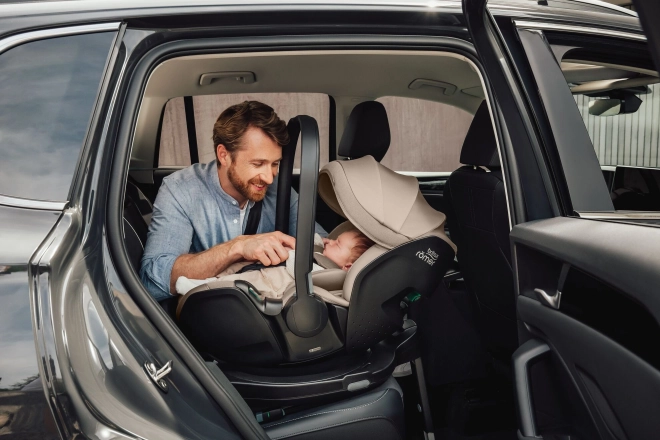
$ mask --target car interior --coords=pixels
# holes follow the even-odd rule
[[[331,435],[395,438],[422,438],[432,432],[441,438],[514,438],[516,427],[510,358],[519,345],[509,233],[511,225],[499,151],[482,79],[472,61],[451,52],[349,50],[186,55],[162,62],[151,74],[144,92],[134,135],[124,201],[124,242],[133,267],[138,272],[155,198],[163,178],[184,166],[158,165],[168,103],[184,97],[189,104],[178,125],[187,129],[190,164],[213,160],[213,150],[202,154],[199,128],[194,135],[194,98],[242,95],[315,93],[329,96],[328,128],[319,138],[319,121],[303,114],[291,116],[288,126],[292,141],[284,147],[278,189],[294,188],[300,195],[298,231],[287,231],[288,205],[277,213],[278,229],[296,236],[304,251],[296,261],[296,284],[288,302],[260,298],[248,285],[208,284],[160,304],[213,370],[222,370],[272,438],[286,438],[301,432],[319,432],[329,426],[340,426]],[[451,170],[415,172],[385,167],[391,146],[391,118],[381,98],[398,97],[443,104],[469,114],[471,120],[459,145],[460,163]],[[620,100],[602,112],[617,106],[626,112],[624,101],[648,91],[648,87],[659,82],[656,72],[642,69],[566,57],[561,67],[574,95]],[[333,237],[354,225],[377,243],[347,272],[308,277],[315,220]],[[653,182],[641,197],[649,207],[659,195],[657,176],[632,174],[623,167],[602,166],[618,209],[639,209],[629,194],[633,181]],[[396,144],[400,156],[441,154],[440,139],[434,144]],[[428,250],[435,264],[420,268],[418,251]],[[296,324],[291,316],[311,316],[320,326]],[[376,194],[366,183],[378,181]],[[426,129],[418,124],[406,128],[411,131]],[[211,125],[200,131],[210,138]]]
[[[626,66],[599,61],[574,59],[569,51],[562,60],[562,69],[570,88],[587,120],[590,116],[593,124],[601,123],[599,127],[590,127],[590,133],[608,129],[609,133],[599,136],[615,138],[619,135],[621,121],[639,114],[640,107],[646,102],[653,106],[657,101],[657,90],[660,79],[656,71],[638,66]],[[610,192],[614,208],[619,211],[655,211],[660,205],[657,170],[650,167],[657,166],[656,158],[651,156],[651,148],[645,156],[643,164],[626,164],[626,159],[630,160],[631,152],[620,149],[616,157],[607,158],[612,164],[602,166],[604,176]],[[612,129],[617,125],[617,133]]]

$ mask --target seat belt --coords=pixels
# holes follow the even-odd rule
[[[262,201],[257,201],[250,210],[245,228],[244,235],[252,235],[256,234],[260,221],[261,217],[262,207]]]

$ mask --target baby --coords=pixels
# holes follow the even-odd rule
[[[262,267],[258,270],[247,271],[242,273],[237,273],[251,262],[241,262],[233,264],[216,277],[203,280],[197,280],[179,277],[175,285],[177,293],[184,294],[198,286],[213,281],[229,281],[242,280],[247,281],[254,285],[264,297],[281,298],[284,292],[293,282],[295,278],[295,250],[289,250],[289,257],[286,261],[286,266]],[[316,248],[323,248],[322,252],[315,252],[312,272],[327,269],[341,269],[347,272],[352,265],[374,242],[356,228],[340,234],[335,240],[322,238],[316,233],[314,243]]]

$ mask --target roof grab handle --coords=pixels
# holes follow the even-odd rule
[[[254,72],[246,71],[227,71],[223,72],[205,73],[200,76],[199,85],[202,86],[210,85],[212,83],[219,80],[226,79],[233,79],[236,81],[241,82],[245,84],[251,84],[256,82],[256,76]]]
[[[450,96],[454,94],[458,87],[450,83],[427,79],[423,79],[419,78],[414,80],[409,84],[408,88],[412,90],[419,89],[423,87],[429,87],[440,88],[444,90],[444,95]]]

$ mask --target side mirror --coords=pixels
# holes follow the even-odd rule
[[[625,114],[634,113],[638,110],[642,103],[641,99],[635,95],[631,94],[627,94],[622,99],[597,99],[589,102],[589,114],[597,116],[612,116],[620,114]]]

